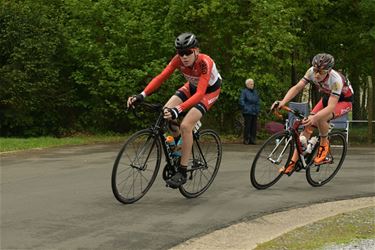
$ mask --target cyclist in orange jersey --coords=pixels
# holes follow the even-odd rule
[[[180,88],[176,92],[168,101],[165,105],[164,110],[164,119],[177,119],[182,112],[189,110],[181,123],[178,133],[173,135],[176,137],[181,133],[182,141],[182,153],[178,172],[167,181],[170,186],[176,188],[186,183],[187,176],[186,171],[190,155],[193,142],[192,132],[195,125],[217,100],[220,92],[222,79],[217,69],[214,61],[207,55],[199,52],[198,41],[195,35],[191,33],[182,33],[176,38],[175,43],[176,54],[162,72],[152,80],[140,94],[132,96],[128,98],[127,106],[130,107],[136,102],[142,102],[144,98],[150,95],[157,90],[166,79],[177,69],[182,73],[187,82]]]
[[[307,119],[303,121],[304,129],[302,133],[308,140],[310,138],[314,127],[319,128],[320,144],[317,155],[314,159],[314,163],[318,165],[324,163],[329,150],[328,131],[329,133],[329,121],[343,115],[352,109],[353,94],[354,92],[348,79],[347,79],[341,74],[333,69],[334,65],[334,58],[331,54],[324,53],[316,54],[312,61],[312,67],[309,68],[304,76],[296,85],[289,89],[289,90],[281,101],[277,101],[272,105],[271,109],[277,108],[276,103],[280,106],[284,106],[298,94],[309,83],[316,85],[323,96],[311,112]],[[294,169],[298,156],[296,149],[291,160],[284,168],[279,170],[287,175],[289,173]]]

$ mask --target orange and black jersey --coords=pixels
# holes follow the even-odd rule
[[[196,87],[196,93],[187,100],[177,107],[180,112],[184,111],[189,108],[200,102],[203,97],[206,93],[208,88],[216,84],[221,77],[217,69],[214,61],[207,55],[199,53],[192,67],[185,67],[182,62],[178,55],[174,56],[174,57],[163,71],[151,81],[143,91],[146,96],[151,94],[162,85],[163,82],[170,77],[171,74],[177,69],[183,74],[188,83]]]

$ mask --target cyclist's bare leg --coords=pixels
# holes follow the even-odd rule
[[[180,130],[183,142],[182,145],[182,153],[180,161],[180,165],[176,174],[166,181],[169,186],[173,188],[176,188],[186,183],[187,179],[187,167],[189,158],[191,153],[193,141],[193,136],[192,134],[193,128],[198,120],[202,117],[202,113],[196,108],[191,108],[187,114],[184,118],[180,125]]]
[[[193,109],[192,107],[184,118],[180,125],[180,129],[183,143],[182,144],[182,148],[181,165],[183,166],[187,166],[188,162],[190,156],[193,143],[193,139],[192,132],[195,125],[201,118],[202,114],[197,108],[193,107]]]
[[[329,115],[329,117],[327,117],[324,119],[319,120],[317,126],[318,126],[320,138],[320,145],[324,145],[328,142],[328,138],[329,126],[329,122],[326,122],[332,118],[332,115]]]
[[[317,165],[322,163],[326,161],[329,150],[328,134],[329,130],[329,120],[334,116],[331,114],[327,114],[317,121],[317,125],[319,130],[320,142],[320,144],[318,152],[314,159],[314,163]]]
[[[163,107],[172,108],[182,103],[183,101],[178,96],[174,95],[167,101],[167,103]],[[180,135],[180,131],[178,126],[176,126],[170,125],[173,126],[173,129],[170,131],[174,137],[178,137]]]
[[[297,149],[294,149],[294,151],[290,162],[284,167],[280,169],[280,173],[281,172],[289,173],[293,169],[295,164],[297,161],[299,157]],[[308,140],[309,140],[313,132],[313,127],[311,124],[310,126],[306,126],[302,132],[301,131],[301,135],[305,136],[307,139]]]

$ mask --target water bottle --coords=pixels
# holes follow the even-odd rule
[[[181,157],[182,153],[181,154],[182,142],[182,137],[180,137],[176,145],[173,154],[172,152],[172,156],[177,157]]]
[[[175,151],[176,146],[175,141],[173,136],[166,136],[166,143],[169,149],[171,154]]]
[[[195,126],[193,130],[195,134],[196,133],[202,125],[201,121],[199,119],[195,125]]]
[[[304,135],[300,135],[299,139],[300,139],[301,144],[302,148],[302,152],[305,152],[307,149],[307,144],[308,146],[307,139]]]
[[[318,140],[318,137],[316,136],[312,137],[308,142],[307,147],[305,152],[306,154],[310,154],[312,151],[314,147]]]
[[[329,125],[329,129],[328,133],[329,133],[334,129],[335,125],[334,124],[330,122]]]

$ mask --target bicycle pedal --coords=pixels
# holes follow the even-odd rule
[[[303,169],[304,169],[302,164],[298,162],[295,167],[294,170],[295,172],[299,172]]]
[[[333,160],[329,158],[327,158],[323,161],[318,163],[315,163],[315,166],[320,166],[326,164],[332,164],[333,162]]]
[[[166,187],[168,188],[177,189],[179,187],[168,185],[170,184],[166,183]]]
[[[288,176],[288,177],[292,175],[294,172],[298,172],[296,167],[294,167],[294,168],[287,173],[286,174],[286,169],[284,169],[284,171],[280,172],[283,174]]]

